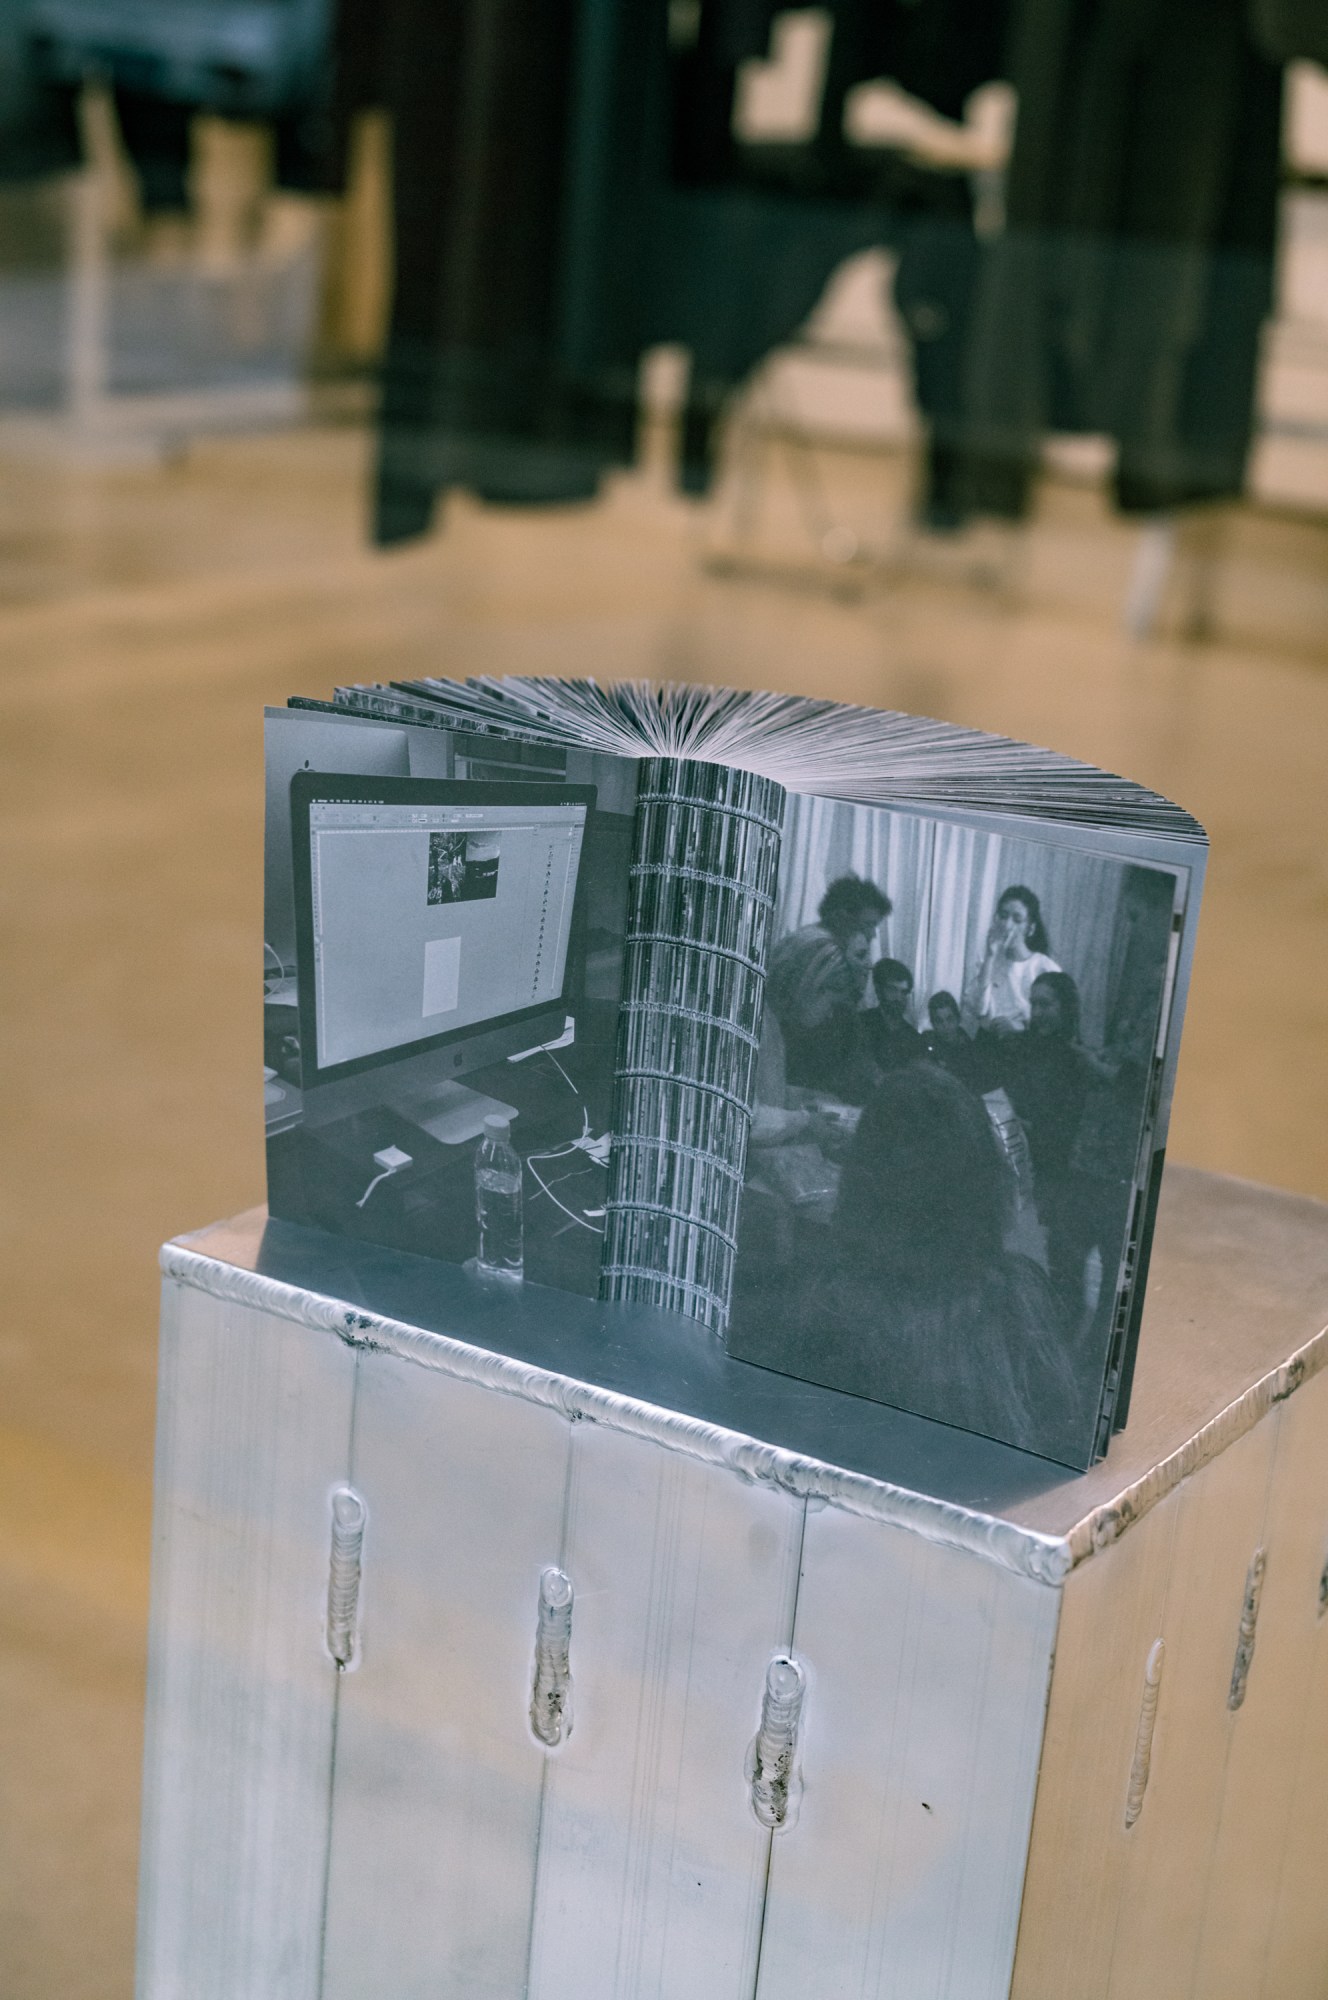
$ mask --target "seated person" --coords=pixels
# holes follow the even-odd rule
[[[1032,1161],[1034,1197],[1038,1216],[1047,1233],[1048,1262],[1054,1284],[1074,1319],[1082,1306],[1083,1267],[1067,1224],[1072,1194],[1071,1158],[1098,1066],[1080,1044],[1080,998],[1074,978],[1062,972],[1041,974],[1033,983],[1030,995],[1030,1022],[1026,1033],[1005,1043],[1001,1049],[1002,1083],[1026,1131]]]
[[[766,1009],[776,1017],[784,1039],[788,1083],[816,1090],[847,1103],[862,1104],[873,1080],[871,1068],[863,1059],[858,1018],[865,992],[872,947],[880,923],[891,912],[891,903],[873,883],[847,875],[830,883],[819,905],[818,922],[781,937],[771,954],[766,990]]]
[[[1027,1132],[1039,1194],[1065,1175],[1095,1068],[1079,1041],[1080,1003],[1077,985],[1070,975],[1058,972],[1041,975],[1032,986],[1030,1022],[1026,1034],[1008,1043],[1000,1054],[1001,1080]]]
[[[942,989],[931,996],[928,1006],[929,1028],[922,1038],[927,1056],[976,1092],[989,1086],[981,1053],[963,1027],[959,1003],[949,991]]]
[[[812,1092],[788,1086],[783,1036],[776,1015],[767,1007],[763,1024],[739,1221],[739,1255],[745,1270],[761,1274],[760,1282],[771,1282],[797,1266],[804,1225],[826,1225],[832,1212],[839,1179],[839,1163],[855,1113],[841,1107],[837,1112],[823,1108]]]
[[[865,1108],[845,1161],[833,1217],[821,1256],[805,1258],[795,1280],[740,1300],[730,1332],[730,1349],[744,1359],[990,1435],[1054,1458],[1081,1453],[1097,1392],[1097,1380],[1077,1382],[1064,1348],[1061,1319],[1047,1277],[1031,1260],[1006,1252],[1003,1239],[1011,1200],[1010,1177],[981,1099],[933,1064],[921,1061],[887,1074]]]
[[[838,1119],[817,1105],[812,1093],[789,1088],[784,1040],[776,1015],[766,1009],[756,1070],[756,1097],[749,1130],[749,1147],[762,1149],[793,1144],[836,1146],[841,1127]]]
[[[903,962],[892,958],[881,958],[871,967],[871,979],[878,1003],[877,1009],[863,1012],[860,1023],[867,1051],[882,1073],[921,1058],[925,1052],[922,1040],[909,1021],[908,1016],[914,981],[912,972]]]

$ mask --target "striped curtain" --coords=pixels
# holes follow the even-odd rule
[[[999,895],[1011,884],[1020,883],[1038,895],[1050,940],[1050,954],[1080,987],[1083,1039],[1097,1045],[1104,1038],[1113,954],[1126,863],[1059,839],[1015,838],[920,815],[791,793],[788,797],[777,887],[775,937],[812,923],[828,883],[847,873],[875,882],[890,897],[894,910],[880,930],[879,955],[898,958],[911,968],[915,983],[914,1023],[925,1026],[927,999],[942,988],[960,997],[966,980],[979,963]]]

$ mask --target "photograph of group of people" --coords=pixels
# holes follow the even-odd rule
[[[1092,1451],[1134,1200],[1180,892],[1176,870],[1135,864],[1082,845],[1020,838],[924,816],[792,795],[786,820],[743,1202],[729,1350],[746,1359],[985,1433],[1070,1464],[1087,1464]]]

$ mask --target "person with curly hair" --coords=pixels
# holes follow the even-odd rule
[[[873,883],[851,875],[832,880],[820,902],[817,922],[786,935],[773,948],[766,984],[766,1005],[776,1019],[784,1039],[787,1083],[824,1092],[847,1103],[861,1102],[871,1081],[870,1066],[864,1062],[858,1016],[865,996],[873,946],[880,924],[891,911],[890,899]]]

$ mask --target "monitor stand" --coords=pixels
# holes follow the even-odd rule
[[[516,1107],[452,1080],[447,1080],[392,1106],[401,1116],[443,1144],[457,1145],[481,1135],[487,1117],[496,1115],[514,1122],[519,1115]]]

